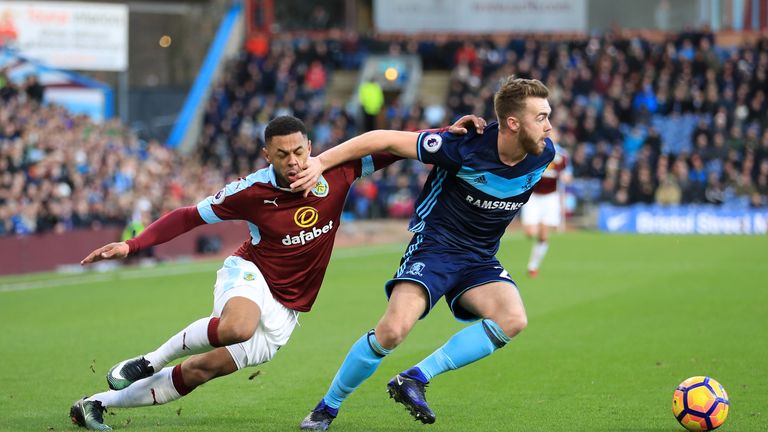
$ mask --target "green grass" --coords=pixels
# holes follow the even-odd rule
[[[723,431],[764,431],[768,415],[768,247],[764,237],[607,236],[588,232],[555,236],[539,278],[531,281],[522,274],[531,244],[517,235],[504,240],[499,258],[519,284],[529,315],[529,328],[505,348],[485,360],[435,379],[427,392],[439,420],[432,426],[416,425],[403,408],[389,400],[384,388],[388,378],[432,352],[461,327],[442,303],[349,399],[331,428],[336,431],[428,430],[433,431],[682,431],[670,412],[674,386],[691,375],[710,375],[722,382],[733,404]],[[66,414],[75,398],[105,389],[104,374],[114,362],[152,349],[188,323],[210,313],[212,288],[218,261],[78,275],[41,275],[0,279],[0,431],[75,431]],[[180,401],[157,407],[116,410],[105,418],[116,430],[137,431],[291,431],[322,396],[349,346],[365,331],[374,326],[385,307],[382,284],[395,270],[403,245],[337,250],[326,278],[323,291],[312,313],[302,315],[291,341],[272,362],[255,368],[262,373],[250,381],[251,369],[208,383]]]

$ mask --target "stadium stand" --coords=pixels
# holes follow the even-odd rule
[[[117,120],[97,123],[83,115],[74,115],[55,105],[41,107],[34,98],[24,96],[28,88],[17,88],[7,80],[2,92],[5,96],[0,111],[3,126],[0,135],[0,235],[26,235],[35,233],[58,232],[87,228],[94,229],[110,226],[125,226],[130,219],[146,220],[169,208],[191,202],[200,197],[191,195],[217,187],[223,182],[217,172],[204,170],[198,163],[184,163],[184,158],[157,142],[144,142]]]
[[[143,141],[116,120],[97,123],[54,106],[39,105],[39,89],[32,83],[19,86],[0,75],[0,236],[65,231],[84,227],[123,226],[131,220],[155,218],[170,208],[198,200],[227,181],[265,166],[260,154],[262,129],[271,117],[290,113],[307,121],[316,153],[357,134],[363,126],[345,101],[327,93],[336,71],[356,69],[368,54],[400,52],[420,55],[425,68],[451,73],[444,105],[417,103],[407,108],[390,99],[383,111],[383,127],[413,131],[436,126],[469,112],[495,117],[487,102],[500,77],[511,74],[543,80],[552,89],[553,123],[559,128],[560,144],[572,154],[575,179],[569,190],[582,206],[602,202],[624,205],[639,203],[677,204],[704,203],[735,208],[765,207],[768,203],[768,122],[765,93],[768,88],[768,37],[737,48],[718,46],[712,33],[701,31],[674,34],[659,43],[613,33],[576,40],[565,40],[544,36],[523,38],[509,37],[378,37],[336,32],[274,38],[265,54],[245,51],[231,61],[208,101],[197,152],[184,157],[154,141]],[[420,163],[403,162],[358,184],[349,196],[348,217],[408,217],[415,194],[428,172]]]

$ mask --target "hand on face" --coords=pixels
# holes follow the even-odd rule
[[[290,186],[292,192],[304,192],[304,196],[307,197],[311,189],[318,181],[323,171],[323,167],[320,158],[314,157],[309,157],[306,161],[304,169],[297,174]]]
[[[311,144],[302,133],[298,132],[287,135],[274,136],[264,149],[266,160],[271,163],[274,169],[279,187],[289,187],[291,183],[295,182],[302,171],[311,152]]]

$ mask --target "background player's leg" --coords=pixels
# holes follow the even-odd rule
[[[537,237],[538,224],[523,224],[524,231],[527,238],[533,240]]]
[[[527,268],[528,272],[530,276],[536,276],[538,273],[538,269],[548,250],[548,239],[549,227],[544,224],[539,224],[538,229],[538,233],[536,241],[533,246]]]
[[[524,329],[527,324],[527,320],[522,300],[516,287],[508,283],[496,282],[475,287],[463,294],[458,300],[461,306],[468,311],[485,319],[458,332],[441,347],[414,367],[401,374],[425,383],[429,381],[435,376],[449,370],[457,369],[487,356],[505,345],[514,336]]]

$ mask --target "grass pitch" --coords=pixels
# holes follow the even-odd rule
[[[674,386],[691,375],[709,375],[720,381],[731,396],[731,413],[721,431],[764,431],[768,414],[768,243],[764,237],[625,236],[590,233],[571,233],[554,237],[539,278],[531,280],[523,274],[531,244],[518,234],[505,239],[498,257],[518,283],[528,310],[530,327],[499,353],[463,369],[437,377],[428,389],[428,398],[439,419],[430,427],[415,423],[402,407],[389,400],[384,387],[391,376],[421,360],[461,328],[442,302],[344,405],[332,431],[428,430],[433,431],[683,431],[670,413]],[[106,389],[104,375],[115,362],[151,350],[191,321],[209,315],[217,261],[74,275],[46,275],[0,278],[0,431],[75,431],[67,416],[74,399]],[[104,418],[117,431],[292,431],[322,396],[351,343],[375,324],[386,306],[382,286],[395,270],[404,245],[336,250],[315,310],[302,316],[292,339],[270,363],[210,382],[181,400],[164,406],[113,410]]]

